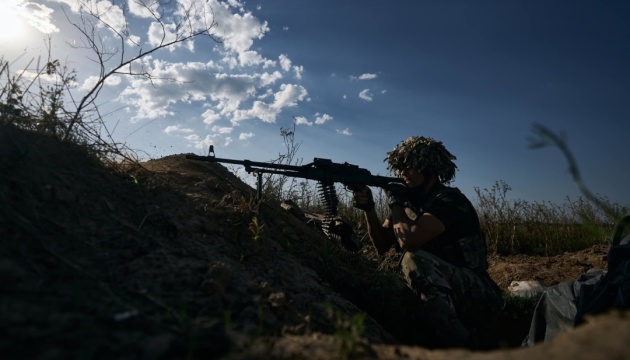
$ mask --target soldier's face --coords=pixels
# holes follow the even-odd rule
[[[422,184],[424,180],[424,176],[421,172],[414,168],[406,168],[401,171],[400,175],[404,182],[406,186],[412,188]]]

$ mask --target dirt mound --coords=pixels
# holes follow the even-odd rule
[[[352,255],[285,211],[277,204],[256,204],[253,190],[220,165],[187,161],[183,155],[168,156],[118,174],[108,171],[79,147],[1,125],[0,130],[0,273],[2,288],[0,315],[0,347],[4,358],[55,359],[79,358],[130,359],[229,358],[265,357],[324,358],[345,357],[349,352],[360,358],[398,358],[405,355],[438,359],[461,353],[428,350],[408,345],[423,344],[414,320],[413,300],[391,265],[375,256],[369,248]],[[588,268],[604,266],[602,247],[552,258],[514,257],[492,257],[491,274],[503,288],[512,280],[539,280],[546,285],[573,279]],[[602,326],[627,333],[627,322],[619,321],[621,315],[610,315],[575,331],[556,343],[563,346],[586,333],[596,340]],[[518,324],[517,339],[524,330],[522,325],[505,318],[494,333],[494,348],[507,338],[496,335]],[[595,348],[609,343],[611,354],[624,354],[624,342],[614,343],[592,340]],[[560,358],[563,351],[549,343],[537,349]],[[476,356],[504,356],[497,352],[468,354]],[[509,355],[518,358],[524,350],[512,348]],[[513,341],[502,345],[515,346]]]

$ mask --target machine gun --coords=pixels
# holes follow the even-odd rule
[[[325,211],[322,228],[327,237],[333,239],[334,235],[330,230],[331,223],[338,215],[338,206],[339,202],[334,185],[336,183],[341,183],[351,190],[360,189],[364,186],[375,186],[387,189],[388,183],[402,183],[401,178],[372,175],[369,170],[347,163],[335,163],[329,159],[315,158],[311,163],[304,165],[289,165],[220,158],[215,157],[214,146],[210,144],[208,155],[204,156],[188,154],[186,159],[218,163],[226,163],[244,166],[247,173],[253,173],[257,175],[257,198],[262,199],[262,174],[274,174],[291,177],[313,180],[318,182],[318,191],[324,205]]]

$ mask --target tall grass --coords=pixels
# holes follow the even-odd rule
[[[522,254],[551,255],[583,249],[598,244],[605,244],[617,220],[627,209],[605,197],[599,197],[599,202],[607,204],[608,209],[614,209],[614,212],[605,212],[582,197],[572,199],[568,197],[560,205],[549,201],[530,201],[519,199],[509,200],[507,194],[511,188],[503,181],[498,181],[489,189],[475,188],[476,198],[475,203],[490,251],[501,254]]]

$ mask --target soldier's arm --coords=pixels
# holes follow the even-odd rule
[[[425,213],[414,220],[410,219],[405,212],[403,206],[392,206],[392,213],[393,233],[399,245],[403,250],[412,251],[421,247],[445,231],[445,226],[441,220],[429,213]]]
[[[365,216],[367,224],[368,233],[373,245],[379,254],[382,254],[391,248],[395,241],[394,233],[389,225],[389,220],[386,220],[382,225],[374,208],[370,210],[365,212]]]

